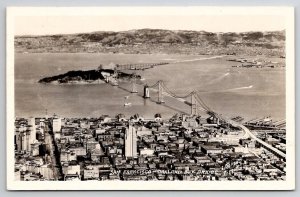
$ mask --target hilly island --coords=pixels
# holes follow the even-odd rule
[[[119,31],[121,32],[104,31],[87,33],[52,35],[34,36],[15,36],[15,51],[18,53],[114,53],[137,54],[182,54],[205,55],[263,55],[271,57],[277,57],[284,56],[285,52],[285,31],[253,32],[232,33],[234,32],[221,33],[198,31],[180,30],[176,31],[159,29],[137,29],[139,30]]]
[[[124,80],[129,80],[133,78],[135,78],[139,79],[140,77],[139,75],[131,74],[126,73],[118,71],[118,75],[114,76],[114,72],[116,72],[112,69],[107,69],[97,68],[99,69],[91,70],[86,70],[84,71],[80,70],[74,71],[70,71],[66,73],[54,76],[48,77],[43,78],[38,81],[39,83],[66,84],[85,84],[98,83],[111,82],[112,78],[113,77],[118,79],[119,81]]]

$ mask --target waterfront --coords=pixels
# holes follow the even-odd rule
[[[40,78],[64,73],[70,70],[80,70],[95,69],[99,64],[120,63],[136,63],[169,61],[171,64],[139,72],[145,79],[144,83],[152,84],[159,80],[164,80],[168,87],[178,94],[184,94],[196,89],[205,102],[215,111],[228,116],[240,115],[246,118],[258,117],[271,115],[275,119],[285,118],[285,70],[281,68],[255,69],[242,69],[232,68],[233,62],[226,61],[226,57],[217,59],[177,62],[184,60],[200,59],[204,56],[182,55],[153,55],[101,54],[16,54],[15,56],[15,108],[16,116],[35,116],[44,115],[47,108],[49,114],[57,113],[61,116],[69,116],[90,117],[99,116],[103,114],[114,115],[121,112],[127,115],[138,113],[151,118],[156,112],[160,112],[162,116],[167,118],[177,112],[172,109],[162,106],[138,96],[134,96],[125,91],[107,84],[75,85],[48,85],[36,83]],[[180,111],[189,112],[189,107],[172,99],[168,99],[168,106],[174,107]],[[123,103],[127,94],[133,106],[124,108]],[[121,86],[130,89],[129,84],[121,84]]]

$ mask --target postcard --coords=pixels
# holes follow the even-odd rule
[[[180,7],[7,7],[7,92],[7,190],[291,190],[295,189],[295,122],[294,7],[211,7],[184,6]]]

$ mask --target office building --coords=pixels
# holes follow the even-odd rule
[[[53,132],[60,132],[62,124],[61,118],[60,118],[55,115],[54,116],[52,122]]]
[[[136,130],[133,126],[129,124],[129,128],[127,130],[126,128],[125,141],[125,156],[128,157],[137,157],[137,137]]]

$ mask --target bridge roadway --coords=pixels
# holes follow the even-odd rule
[[[230,124],[234,127],[236,127],[240,128],[246,132],[250,138],[254,139],[254,140],[260,144],[266,149],[274,154],[278,157],[283,158],[281,159],[286,159],[286,154],[277,149],[269,144],[258,138],[246,127],[240,123],[234,121],[226,118],[213,112],[214,115]]]
[[[127,64],[117,65],[116,68],[118,70],[142,70],[152,68],[156,66],[165,65],[170,63],[166,62],[159,62],[157,63],[147,63],[131,64]]]
[[[172,62],[164,62],[150,63],[146,63],[128,64],[119,64],[116,66],[116,70],[142,70],[152,68],[156,66],[171,64],[187,62],[199,61],[215,59],[224,57],[227,55],[220,55],[218,56],[204,57],[192,59],[182,60],[180,60]]]

